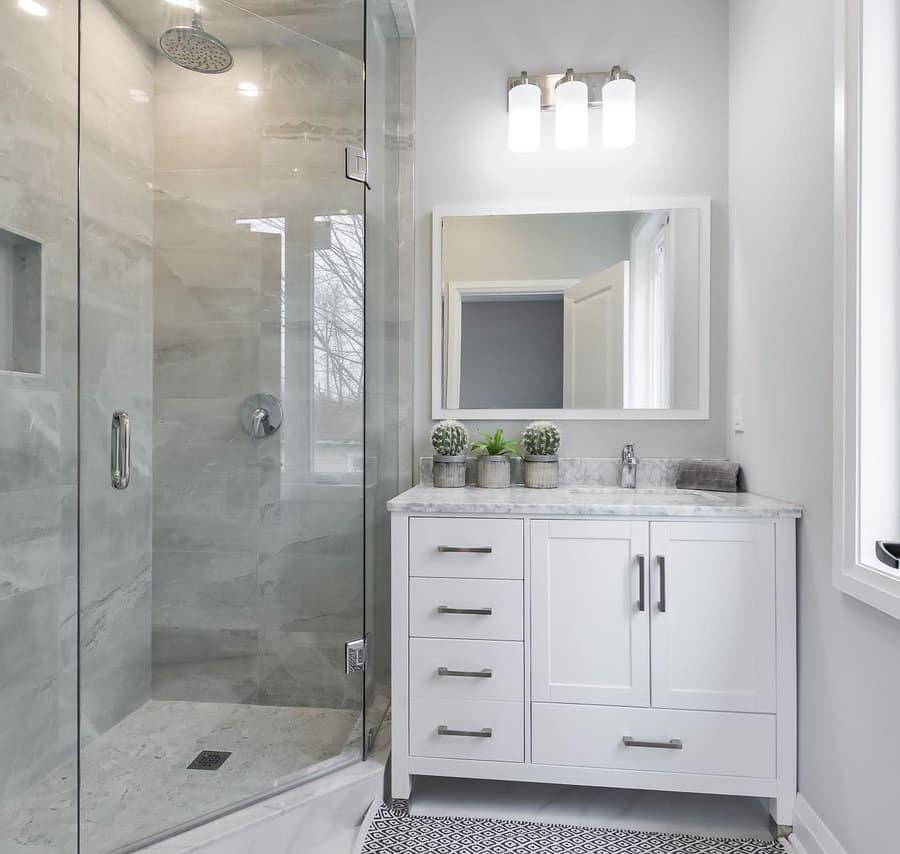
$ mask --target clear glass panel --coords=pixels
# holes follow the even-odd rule
[[[74,851],[76,847],[76,654],[76,380],[77,0],[42,0],[27,10],[13,2],[0,3],[0,849],[3,853]]]
[[[367,9],[366,78],[366,141],[371,187],[366,196],[366,516],[366,629],[370,639],[370,665],[366,682],[366,741],[372,746],[389,709],[390,661],[390,532],[386,502],[411,484],[411,450],[412,282],[412,221],[414,40],[411,20],[403,4],[380,0],[368,0]]]
[[[81,91],[81,851],[113,851],[301,780],[306,776],[361,756],[362,677],[343,675],[343,644],[363,631],[363,396],[364,190],[344,177],[344,147],[363,144],[363,4],[265,3],[203,0],[197,27],[170,35],[175,57],[192,64],[234,63],[224,74],[180,68],[159,51],[159,37],[172,26],[192,27],[193,9],[165,0],[83,0]],[[110,487],[111,416],[127,410],[131,425],[131,480],[125,490]],[[230,753],[218,770],[187,768],[203,750]]]

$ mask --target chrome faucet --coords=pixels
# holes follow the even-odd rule
[[[636,488],[636,477],[638,461],[635,455],[634,444],[628,443],[623,447],[622,456],[622,467],[620,483],[620,487],[632,489]]]

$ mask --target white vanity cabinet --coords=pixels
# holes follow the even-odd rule
[[[503,494],[482,490],[437,490],[419,486],[390,503],[393,522],[392,661],[393,797],[407,798],[416,774],[729,794],[770,798],[776,823],[790,824],[796,787],[795,528],[799,507],[752,496],[709,499],[710,506],[602,505],[602,499],[512,489]]]

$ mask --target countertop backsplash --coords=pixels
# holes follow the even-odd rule
[[[559,486],[615,486],[619,485],[622,463],[618,457],[609,458],[559,457]],[[675,488],[678,474],[683,458],[640,458],[637,470],[637,488]],[[433,485],[433,460],[431,456],[420,457],[420,485]],[[511,485],[522,485],[524,481],[522,458],[511,457]],[[476,456],[467,459],[467,484],[475,485],[477,481],[476,472]]]

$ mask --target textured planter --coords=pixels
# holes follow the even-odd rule
[[[559,460],[558,455],[525,455],[524,460],[524,483],[526,487],[540,489],[558,488]]]
[[[446,488],[460,488],[466,485],[466,455],[449,456],[433,455],[433,483],[435,487]]]
[[[478,486],[485,488],[508,488],[510,484],[510,461],[508,456],[504,455],[494,456],[483,455],[478,457]]]

